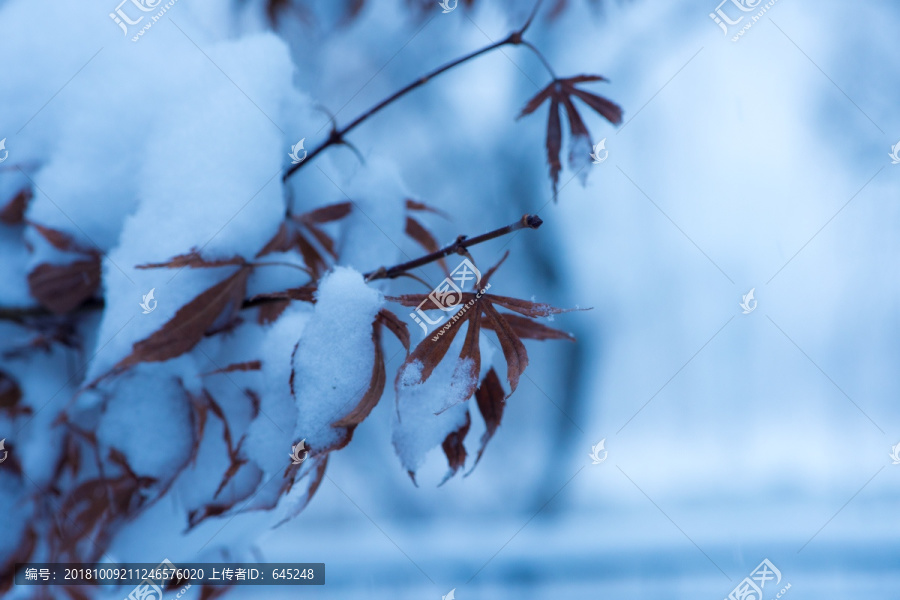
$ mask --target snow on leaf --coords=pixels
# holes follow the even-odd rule
[[[347,267],[337,267],[319,283],[313,314],[295,348],[291,378],[298,411],[298,419],[294,433],[295,442],[305,438],[311,457],[343,447],[349,441],[353,425],[338,428],[331,425],[347,418],[352,422],[365,416],[380,396],[378,363],[382,361],[380,345],[373,343],[373,329],[384,300],[379,291],[365,283],[361,274]]]
[[[233,274],[214,286],[206,290],[178,310],[175,315],[158,330],[146,338],[135,343],[131,353],[116,365],[115,370],[125,369],[141,362],[160,362],[169,360],[191,350],[216,323],[233,314],[239,309],[243,300],[250,271],[250,267],[242,267]]]
[[[385,388],[386,378],[384,359],[381,341],[381,324],[376,320],[372,328],[372,339],[375,353],[371,379],[367,390],[355,408],[336,422],[332,423],[332,427],[354,427],[363,421],[370,413],[380,399]]]
[[[527,352],[521,341],[518,330],[535,339],[568,339],[568,335],[555,333],[553,329],[540,325],[529,327],[515,318],[508,320],[494,306],[499,305],[531,318],[567,312],[574,309],[560,309],[544,304],[485,293],[479,295],[465,291],[461,296],[459,310],[443,325],[426,338],[410,353],[398,372],[395,384],[398,394],[402,387],[418,384],[427,380],[445,357],[463,322],[468,323],[466,341],[459,356],[459,360],[470,359],[474,364],[474,378],[480,370],[480,359],[477,349],[478,334],[483,326],[495,332],[507,363],[507,376],[511,389],[510,394],[515,391],[519,378],[528,364]],[[421,293],[387,298],[404,306],[416,307],[429,297]],[[489,284],[489,280],[505,259],[506,254],[503,259],[486,272],[480,284],[484,290]],[[477,386],[477,380],[472,380],[465,387],[468,395],[461,400],[471,397]],[[415,371],[410,370],[411,365],[417,365]]]

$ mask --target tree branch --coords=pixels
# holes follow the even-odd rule
[[[464,254],[471,247],[523,229],[537,229],[544,223],[538,215],[525,214],[521,219],[511,224],[471,238],[461,235],[452,243],[436,251],[412,260],[389,267],[382,267],[363,275],[366,281],[396,278],[411,270],[439,260],[453,254]],[[23,325],[30,319],[53,317],[64,318],[78,312],[97,310],[101,310],[106,306],[103,298],[92,298],[67,315],[56,315],[42,307],[0,307],[0,321],[11,321]],[[262,296],[242,301],[241,310],[273,302],[283,301],[289,298],[267,297]],[[276,263],[260,263],[260,266]]]
[[[364,274],[366,281],[371,281],[381,279],[393,279],[411,270],[441,259],[453,254],[464,254],[469,247],[497,238],[522,229],[538,229],[543,222],[538,215],[525,214],[520,220],[509,225],[471,238],[460,236],[452,243],[439,250],[421,257],[388,268],[382,267],[374,271]]]
[[[523,40],[523,35],[530,26],[543,0],[537,0],[532,12],[524,25],[519,29],[510,33],[507,37],[452,61],[436,69],[414,81],[383,100],[359,116],[343,128],[337,129],[332,118],[332,128],[328,138],[318,146],[309,152],[303,161],[290,167],[283,176],[282,181],[286,182],[293,174],[327,148],[334,145],[346,143],[344,137],[363,122],[395,101],[441,74],[486,53],[507,45],[526,45],[535,53],[552,75],[553,71],[549,64],[537,49],[530,43]]]

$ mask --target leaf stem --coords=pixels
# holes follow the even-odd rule
[[[530,49],[539,59],[547,70],[553,80],[557,80],[558,78],[554,70],[547,59],[543,55],[534,45],[526,40],[522,40],[520,43]]]

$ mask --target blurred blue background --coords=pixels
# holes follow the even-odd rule
[[[345,448],[331,456],[327,478],[306,510],[286,525],[262,532],[253,550],[261,560],[325,562],[326,586],[266,591],[265,597],[439,599],[453,588],[457,599],[725,598],[765,558],[779,568],[782,580],[765,586],[766,600],[790,583],[786,597],[897,599],[900,586],[900,469],[888,455],[900,440],[897,236],[900,167],[887,155],[900,138],[900,56],[896,51],[900,6],[887,0],[862,3],[779,0],[735,43],[710,18],[718,0],[568,1],[559,16],[548,19],[549,0],[527,35],[561,75],[601,74],[611,81],[584,86],[622,105],[626,120],[618,129],[584,110],[594,144],[605,138],[609,159],[588,167],[585,185],[567,167],[561,172],[558,203],[552,202],[544,145],[547,108],[516,122],[521,106],[550,81],[538,59],[524,48],[504,48],[441,76],[367,121],[349,136],[365,157],[393,162],[413,196],[447,212],[452,220],[428,219],[442,242],[504,226],[526,213],[539,213],[545,226],[478,246],[472,253],[483,270],[511,250],[511,259],[492,282],[495,293],[591,310],[558,315],[552,325],[574,332],[578,342],[527,342],[530,366],[478,468],[437,488],[447,460],[436,448],[413,486],[392,450],[390,425],[393,397],[389,392]],[[394,91],[437,66],[507,35],[527,18],[532,2],[481,0],[443,15],[435,2],[419,11],[403,0],[369,0],[354,20],[341,22],[349,3],[322,1],[283,18],[278,28],[297,64],[296,85],[345,124]],[[237,33],[246,29],[234,15],[259,1],[181,0],[168,17]],[[326,174],[356,169],[357,158],[339,146],[298,174],[295,186],[342,201]],[[177,31],[163,23],[152,35],[195,51]],[[308,150],[328,135],[328,116],[317,113],[322,129],[306,138]],[[738,303],[753,288],[758,306],[745,315]],[[604,439],[608,458],[592,465],[591,448]],[[390,374],[403,362],[397,345],[388,351]],[[227,597],[260,598],[256,588],[244,588]],[[100,20],[113,3],[95,2]]]
[[[768,599],[790,582],[789,596],[897,598],[900,469],[888,455],[900,438],[898,396],[897,180],[900,170],[887,155],[900,137],[896,40],[900,11],[895,3],[779,1],[735,43],[712,22],[715,1],[592,3],[573,0],[557,21],[539,20],[529,35],[562,76],[598,72],[612,81],[589,87],[623,105],[626,123],[616,130],[593,114],[587,119],[594,143],[606,137],[609,160],[591,167],[585,187],[564,169],[558,205],[551,203],[543,145],[546,108],[516,123],[513,118],[548,76],[525,49],[504,49],[434,81],[357,130],[355,142],[396,158],[412,191],[455,216],[444,237],[490,229],[525,212],[539,212],[546,226],[476,250],[484,265],[511,248],[513,264],[500,272],[497,287],[516,295],[594,310],[560,316],[555,323],[577,334],[578,344],[529,343],[532,364],[479,468],[440,487],[412,487],[390,452],[387,402],[330,465],[331,478],[305,513],[262,543],[266,557],[282,559],[299,546],[327,565],[329,582],[320,597],[437,598],[456,587],[456,598],[723,598],[766,557],[781,570],[782,587],[764,589]],[[296,56],[339,56],[343,68],[308,74],[324,105],[340,108],[359,82],[373,78],[338,114],[352,116],[430,68],[506,34],[526,16],[530,3],[478,2],[475,8],[413,21],[393,3],[371,5],[351,28],[312,39],[296,36]],[[605,437],[608,460],[592,466],[589,448]],[[759,307],[745,316],[738,304],[752,287]],[[432,457],[436,480],[444,458],[437,450]]]

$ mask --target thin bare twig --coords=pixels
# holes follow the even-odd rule
[[[470,238],[461,235],[452,243],[439,250],[423,256],[388,268],[383,267],[363,275],[368,282],[379,279],[390,279],[398,277],[411,270],[441,259],[453,254],[464,254],[470,247],[525,228],[538,229],[543,223],[539,216],[526,214],[519,220],[507,226]]]
[[[391,95],[360,115],[343,128],[337,128],[332,119],[332,128],[328,138],[315,148],[309,152],[303,161],[288,168],[282,179],[284,183],[296,172],[328,147],[340,144],[346,144],[345,136],[366,120],[401,97],[414,90],[441,74],[486,53],[507,45],[525,45],[533,51],[553,76],[553,71],[548,62],[534,46],[523,39],[523,35],[530,26],[543,0],[538,0],[524,25],[519,29],[510,33],[507,37],[452,61],[419,78]]]

